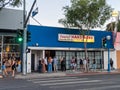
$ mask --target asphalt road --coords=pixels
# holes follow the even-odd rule
[[[40,78],[24,79],[20,79],[8,78],[0,79],[0,90],[120,90],[120,74],[113,74],[109,75],[92,75],[82,76],[66,77],[56,77],[44,78]]]

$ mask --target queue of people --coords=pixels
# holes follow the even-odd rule
[[[38,71],[43,73],[47,72],[49,73],[53,72],[57,72],[58,70],[58,64],[60,64],[59,70],[60,68],[62,72],[65,71],[66,71],[66,58],[64,57],[62,57],[58,60],[54,55],[53,59],[52,57],[40,58],[39,62],[38,63]],[[94,73],[96,71],[96,67],[97,67],[96,61],[95,59],[91,60],[88,59],[90,58],[78,59],[76,57],[72,57],[70,61],[70,70],[76,71],[79,67],[80,69],[80,71],[83,72],[88,72],[90,69],[93,70]],[[10,73],[13,78],[15,76],[15,72],[21,72],[21,62],[20,58],[11,58],[7,60],[5,59],[3,59],[2,68],[3,76],[8,76]],[[113,69],[113,61],[111,58],[110,61],[111,69]],[[92,67],[90,66],[91,64],[92,66]]]
[[[80,59],[79,61],[80,67],[80,71],[83,72],[89,72],[91,68],[93,71],[96,71],[96,60],[95,59],[91,60],[91,64],[89,58],[83,58],[85,59]],[[91,65],[92,65],[92,66],[91,67]]]
[[[3,59],[2,64],[2,73],[4,77],[6,77],[10,75],[13,77],[15,76],[15,72],[21,72],[21,62],[20,58],[18,59],[17,60],[14,56],[13,58],[5,59]]]
[[[96,62],[96,60],[95,59],[91,60],[91,64],[89,58],[86,58],[77,60],[77,58],[73,57],[72,58],[70,64],[70,69],[74,71],[78,70],[76,69],[79,68],[80,68],[81,73],[82,72],[86,72],[90,71],[91,68],[93,71],[96,71],[96,65],[97,67]],[[78,62],[79,62],[79,63],[78,64]],[[92,65],[92,66],[91,67],[91,65]],[[80,67],[78,67],[78,66],[79,66]]]
[[[38,71],[43,73],[48,72],[48,73],[53,72],[57,72],[58,66],[58,61],[60,65],[59,70],[61,69],[62,73],[64,71],[66,71],[66,58],[65,57],[61,57],[59,60],[55,57],[51,58],[53,57],[50,57],[46,58],[48,57],[44,58],[39,60]],[[96,71],[96,67],[97,65],[96,64],[96,60],[95,59],[91,60],[91,64],[89,58],[80,59],[79,58],[78,61],[76,57],[72,57],[70,61],[70,70],[75,71],[79,68],[81,72],[87,72],[91,69],[94,71]],[[92,68],[91,66],[92,64]]]
[[[51,71],[57,72],[57,58],[55,56],[54,58],[50,57],[46,58],[48,57],[44,58],[40,59],[42,58],[40,58],[38,66],[38,71],[43,73],[47,72],[51,73],[49,72],[53,72]]]

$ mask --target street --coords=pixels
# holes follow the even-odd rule
[[[120,90],[120,84],[119,86],[120,80],[120,76],[119,74],[115,74],[111,75],[107,74],[109,75],[93,75],[81,76],[67,77],[69,76],[63,77],[55,77],[39,78],[23,79],[6,78],[0,80],[0,90],[17,90],[15,89],[20,90],[67,90],[65,89],[70,90]]]

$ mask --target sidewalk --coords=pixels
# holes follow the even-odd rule
[[[57,77],[66,76],[66,73],[64,72],[57,72],[53,73],[55,72],[49,73],[38,73],[36,72],[34,73],[35,72],[24,75],[22,74],[23,73],[15,75],[15,78],[20,79],[26,79],[35,78],[39,78],[52,77]]]
[[[87,72],[73,71],[68,71],[64,72],[58,71],[60,72],[46,73],[39,73],[35,72],[37,73],[32,73],[24,75],[22,73],[20,74],[16,74],[15,78],[20,79],[26,79],[35,78],[39,78],[52,77],[56,77],[69,76],[76,76],[89,75],[95,75],[108,74],[120,74],[120,71],[116,70],[112,70],[111,72],[105,71],[101,71],[91,72]]]
[[[120,71],[118,70],[112,70],[109,72],[105,70],[101,70],[103,71],[100,70],[99,71],[93,72],[92,71],[86,72],[76,72],[66,73],[66,76],[76,76],[89,75],[95,75],[108,74],[120,74]]]

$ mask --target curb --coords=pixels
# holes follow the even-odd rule
[[[89,72],[87,73],[80,73],[70,74],[66,74],[66,76],[84,76],[87,75],[85,76],[90,75],[103,75],[116,74],[120,74],[120,72]]]
[[[67,75],[65,73],[57,74],[59,73],[55,74],[36,74],[32,75],[34,74],[22,75],[16,75],[15,78],[18,79],[25,79],[38,78],[42,78],[55,77],[62,77]]]
[[[47,78],[52,77],[50,78],[55,77],[59,77],[72,76],[81,76],[94,75],[105,75],[109,74],[107,75],[112,74],[120,74],[120,72],[116,71],[112,72],[83,72],[85,73],[81,72],[77,72],[67,73],[69,72],[65,73],[67,72],[63,73],[51,73],[47,74],[49,73],[39,74],[35,74],[33,73],[25,75],[19,74],[14,77],[17,79],[25,79],[38,78]]]

